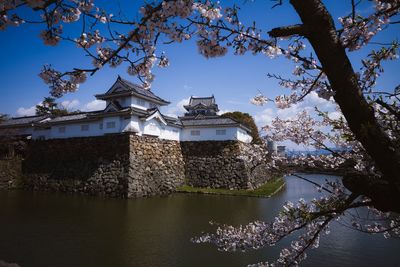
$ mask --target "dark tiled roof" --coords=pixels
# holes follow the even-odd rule
[[[165,120],[166,120],[168,124],[170,124],[178,126],[182,126],[182,122],[177,118],[172,117],[164,115],[163,116]]]
[[[152,99],[162,102],[166,104],[167,104],[171,103],[157,96],[150,90],[145,89],[141,86],[133,83],[124,79],[119,76],[118,75],[117,81],[121,82],[125,86],[125,90],[122,90],[115,93],[116,94],[120,94],[132,92],[138,95],[141,95],[146,97]],[[102,97],[110,95],[111,95],[115,94],[109,90],[104,94],[100,94],[96,96]]]
[[[188,106],[192,106],[193,107],[197,105],[201,104],[205,106],[211,106],[215,104],[215,100],[214,96],[210,96],[212,97],[191,97]]]
[[[233,124],[231,125],[235,125],[239,124],[235,121],[229,118],[228,118],[216,117],[218,118],[191,119],[187,120],[187,119],[181,121],[184,126],[193,126],[208,125],[212,126],[213,125],[228,125]]]
[[[167,123],[168,125],[177,126],[182,126],[182,125],[181,121],[177,118],[169,116],[162,114],[158,108],[151,108],[144,111],[145,110],[141,110],[143,113],[143,111],[147,113],[142,115],[141,117],[146,118],[152,115],[156,112],[160,112],[161,115]],[[139,113],[138,115],[140,115]]]
[[[38,116],[20,117],[14,118],[0,122],[0,127],[6,127],[8,126],[15,127],[27,125],[37,122],[46,118],[50,116],[48,115],[40,115],[42,116]]]
[[[184,120],[191,120],[208,119],[217,119],[222,117],[218,115],[206,115],[198,114],[196,115],[187,115],[179,117],[179,119],[183,121]]]
[[[78,113],[80,114],[75,114],[63,116],[52,118],[49,122],[53,123],[60,122],[70,121],[75,120],[79,120],[86,119],[88,118],[88,114],[91,114],[89,113]]]
[[[198,126],[213,126],[224,125],[224,126],[228,125],[235,126],[239,126],[249,132],[251,131],[246,127],[240,123],[230,118],[227,118],[219,116],[212,116],[208,117],[207,117],[195,119],[188,119],[184,117],[180,117],[182,125],[185,127]]]
[[[114,104],[118,111],[119,110],[123,109],[123,108],[118,101],[112,100],[111,103]]]
[[[130,108],[135,115],[144,116],[150,115],[150,114],[154,112],[150,109],[144,110],[139,108],[131,107]]]

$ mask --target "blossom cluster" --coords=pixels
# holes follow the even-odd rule
[[[261,106],[267,103],[268,100],[269,102],[269,99],[265,96],[263,94],[259,94],[254,97],[250,99],[250,103],[255,104],[253,105]]]
[[[50,66],[44,66],[43,70],[39,75],[45,83],[49,85],[50,89],[50,94],[55,97],[59,97],[68,92],[74,92],[79,88],[79,84],[84,82],[86,79],[86,71],[75,71],[67,75],[68,79],[64,78],[65,74],[60,73],[60,72],[55,70]]]
[[[74,40],[76,42],[78,47],[87,48],[89,48],[94,45],[97,44],[103,43],[105,40],[105,38],[100,35],[100,31],[99,30],[95,30],[92,34],[91,32],[86,33],[82,33],[80,37]]]
[[[328,224],[332,219],[340,216],[342,212],[339,208],[346,200],[348,196],[344,187],[339,183],[333,183],[326,185],[329,187],[331,194],[315,199],[310,202],[301,199],[295,204],[289,201],[285,203],[280,213],[273,221],[269,223],[258,221],[236,227],[228,225],[219,225],[213,234],[208,233],[193,239],[194,242],[201,243],[211,243],[217,246],[219,250],[226,251],[246,251],[254,249],[259,249],[265,246],[273,246],[284,237],[301,229],[305,228],[306,232],[300,235],[298,239],[292,242],[290,247],[282,250],[279,257],[275,263],[261,263],[252,266],[296,266],[307,256],[304,252],[305,248],[309,246],[317,249],[319,242],[319,237],[321,233],[329,234],[329,229]]]
[[[87,74],[92,74],[104,66],[115,67],[127,62],[127,73],[141,78],[144,88],[149,88],[154,79],[153,66],[164,67],[169,66],[169,58],[163,53],[158,53],[156,48],[161,39],[163,43],[182,42],[195,37],[199,52],[208,59],[226,55],[230,48],[236,56],[248,53],[264,55],[269,58],[285,57],[295,64],[293,72],[294,79],[285,79],[278,77],[280,86],[291,90],[291,94],[275,97],[277,108],[287,108],[303,99],[308,94],[313,91],[328,101],[334,94],[319,62],[312,55],[304,56],[306,47],[302,37],[288,38],[286,48],[281,44],[287,41],[263,38],[264,32],[254,25],[247,27],[240,22],[237,7],[223,9],[218,2],[186,0],[149,1],[141,8],[138,20],[131,20],[111,14],[95,6],[93,0],[56,1],[28,0],[23,3],[36,11],[45,26],[40,35],[46,45],[56,45],[63,39],[72,41],[92,59],[93,68],[62,73],[47,65],[39,75],[49,86],[53,96],[60,97],[65,93],[74,91],[86,80]],[[323,192],[328,187],[329,195],[307,202],[300,200],[296,204],[289,202],[285,204],[280,215],[271,223],[257,221],[244,226],[235,227],[226,225],[220,226],[215,234],[206,234],[196,239],[195,242],[212,242],[222,250],[229,251],[255,249],[274,244],[284,237],[300,229],[306,229],[288,248],[282,250],[276,263],[262,263],[256,266],[279,266],[296,265],[306,257],[305,250],[309,246],[318,247],[319,235],[329,233],[329,222],[345,213],[344,205],[352,205],[343,186],[339,182],[318,187]],[[328,155],[303,155],[287,158],[280,155],[264,153],[263,149],[255,149],[237,159],[249,162],[253,172],[263,165],[268,169],[278,171],[284,167],[305,164],[310,167],[321,166],[328,169],[335,169],[347,162],[353,162],[355,171],[380,176],[364,149],[355,139],[343,118],[331,119],[327,113],[319,112],[322,120],[316,120],[304,111],[296,117],[288,120],[276,119],[265,129],[274,140],[287,140],[329,150],[330,145],[339,148]],[[393,3],[398,1],[379,1],[375,0],[376,11],[366,18],[357,15],[344,17],[339,20],[343,27],[339,34],[342,44],[350,50],[357,50],[366,44],[389,23],[389,18],[399,10]],[[383,70],[380,61],[398,58],[398,47],[393,45],[370,54],[368,59],[364,60],[359,79],[360,87],[366,91],[375,85],[377,78]],[[397,103],[391,106],[373,106],[377,119],[391,138],[398,140],[400,130],[396,115],[399,109]],[[389,225],[376,223],[363,224],[355,219],[349,226],[371,233],[384,233],[385,237],[399,234],[399,219],[378,214],[390,221]],[[19,25],[25,21],[14,12],[18,1],[6,0],[0,2],[0,31],[11,25]],[[76,38],[63,37],[63,24],[82,21],[83,29]],[[261,106],[270,100],[260,92],[250,102]],[[126,26],[130,27],[124,34],[119,31]],[[360,202],[367,206],[369,202]]]
[[[382,66],[382,61],[395,60],[399,58],[399,45],[396,41],[387,47],[382,47],[377,51],[373,50],[366,59],[362,60],[362,66],[359,82],[361,88],[365,91],[370,91],[376,84],[377,79],[384,70]]]
[[[341,43],[351,51],[360,49],[361,47],[365,45],[380,31],[390,22],[390,17],[394,14],[399,11],[400,7],[396,1],[391,2],[389,1],[374,0],[375,4],[375,12],[369,16],[365,18],[359,15],[355,15],[344,17],[339,17],[339,21],[343,27],[343,31],[341,34]]]

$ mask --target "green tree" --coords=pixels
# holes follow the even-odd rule
[[[233,111],[235,112],[228,112],[221,115],[224,117],[230,118],[232,119],[239,122],[240,123],[251,130],[251,135],[253,139],[252,142],[254,144],[260,144],[262,143],[262,139],[260,137],[258,129],[253,118],[250,114],[237,111]]]
[[[55,98],[51,97],[45,97],[41,104],[40,105],[36,105],[36,115],[42,115],[49,114],[57,116],[60,116],[69,114],[68,109],[67,111],[64,107],[60,107]]]

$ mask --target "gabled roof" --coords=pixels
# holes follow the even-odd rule
[[[148,121],[154,118],[158,119],[159,121],[165,125],[167,125],[168,124],[164,117],[163,116],[158,109],[155,109],[154,111],[147,116],[146,117],[142,117],[142,118],[144,121]]]
[[[127,96],[131,95],[151,101],[161,105],[166,105],[171,103],[157,96],[150,90],[145,89],[141,86],[121,78],[119,75],[115,83],[111,87],[106,93],[102,94],[95,95],[97,99],[105,100],[111,98]]]
[[[104,110],[104,112],[109,112],[122,110],[123,109],[120,104],[116,101],[112,100],[107,106]]]
[[[195,97],[191,96],[190,100],[188,105],[184,105],[184,108],[189,111],[191,110],[200,109],[207,109],[211,110],[212,109],[216,111],[218,111],[218,106],[215,102],[215,98],[213,95],[210,97]]]
[[[210,97],[195,97],[191,96],[189,103],[189,106],[195,106],[201,104],[205,106],[210,106],[215,104],[215,97],[213,95]]]

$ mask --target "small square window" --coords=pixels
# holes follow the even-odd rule
[[[112,122],[107,122],[106,124],[106,128],[110,129],[111,128],[115,128],[116,124],[113,120]]]
[[[102,130],[103,128],[103,123],[100,123],[99,125],[99,129]]]
[[[145,106],[145,101],[142,99],[137,99],[137,104],[141,106]]]
[[[216,130],[216,135],[226,135],[226,129],[219,129],[221,130]]]
[[[60,133],[65,133],[66,131],[66,127],[64,126],[60,127],[58,129],[59,134]]]
[[[200,130],[192,130],[191,133],[192,136],[199,136],[200,134]]]
[[[89,125],[81,125],[81,131],[88,131],[89,129]]]

